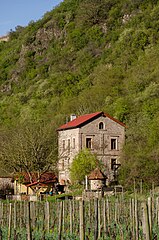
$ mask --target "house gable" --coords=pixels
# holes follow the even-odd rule
[[[124,127],[126,127],[126,125],[118,120],[114,118],[107,113],[101,112],[96,112],[94,113],[88,114],[80,116],[73,120],[61,126],[57,129],[58,131],[70,129],[77,128],[79,128],[87,124],[92,121],[101,116],[107,117],[117,123],[123,126]]]

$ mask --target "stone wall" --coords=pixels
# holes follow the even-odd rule
[[[75,129],[70,129],[63,131],[59,131],[58,136],[58,152],[59,160],[58,164],[59,176],[59,181],[61,182],[62,180],[66,181],[70,179],[69,176],[69,168],[75,156],[79,153],[80,149],[79,127]]]

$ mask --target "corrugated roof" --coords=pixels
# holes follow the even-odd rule
[[[106,177],[99,168],[96,168],[96,169],[92,171],[88,177],[89,180],[102,180],[106,179]]]
[[[98,117],[103,115],[103,116],[107,117],[116,122],[124,127],[126,127],[126,125],[118,120],[114,118],[108,114],[103,112],[94,112],[96,113],[92,113],[80,116],[73,120],[61,126],[57,129],[58,131],[63,130],[74,128],[80,127],[81,126],[91,121],[92,120],[96,119]]]

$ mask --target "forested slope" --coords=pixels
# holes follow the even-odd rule
[[[25,28],[17,26],[16,31],[10,31],[10,41],[0,43],[0,99],[1,103],[0,112],[0,123],[2,128],[10,128],[27,120],[36,121],[42,120],[53,121],[55,126],[63,123],[70,114],[74,113],[78,115],[98,111],[104,111],[124,122],[128,127],[125,147],[121,161],[122,165],[120,176],[129,186],[135,178],[137,182],[143,179],[144,183],[152,184],[153,180],[158,185],[159,163],[159,59],[159,4],[157,0],[82,0],[66,0],[50,12],[46,13],[43,18],[36,22],[32,22]]]

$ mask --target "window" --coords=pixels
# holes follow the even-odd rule
[[[73,138],[72,147],[74,150],[75,148],[75,138]]]
[[[92,146],[92,138],[86,138],[86,148],[90,148],[91,150]]]
[[[61,162],[61,170],[64,170],[64,159],[62,159]]]
[[[117,139],[116,138],[112,138],[111,141],[111,150],[117,150]]]
[[[65,140],[63,140],[62,143],[63,150],[65,150]]]
[[[100,130],[104,129],[104,125],[103,122],[100,122],[99,124],[99,128]]]
[[[116,159],[111,159],[111,170],[115,170],[116,164]]]
[[[67,163],[69,168],[70,162],[70,158],[67,158]]]
[[[70,152],[70,139],[68,139],[68,152]]]

